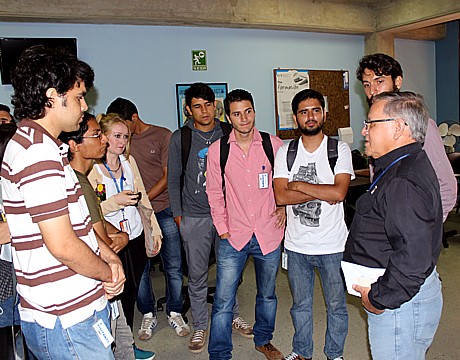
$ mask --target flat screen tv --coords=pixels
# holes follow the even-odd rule
[[[11,74],[17,63],[22,52],[28,48],[35,45],[43,45],[51,47],[62,47],[67,49],[76,56],[77,54],[77,38],[0,38],[0,68],[2,85],[11,84]]]

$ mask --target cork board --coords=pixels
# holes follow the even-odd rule
[[[291,101],[294,95],[301,90],[308,88],[318,91],[325,97],[326,102],[327,120],[322,131],[327,135],[332,136],[338,136],[338,128],[346,127],[350,127],[349,96],[349,72],[346,70],[318,70],[296,69],[273,69],[274,81],[276,132],[277,136],[283,139],[291,139],[300,136],[300,132],[297,128],[297,125],[292,118]]]

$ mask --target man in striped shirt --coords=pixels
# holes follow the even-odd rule
[[[57,139],[61,132],[77,130],[87,107],[84,97],[87,90],[93,86],[94,74],[90,66],[61,50],[55,50],[36,45],[23,53],[13,74],[13,102],[16,117],[22,120],[15,135],[6,149],[1,171],[3,198],[13,245],[13,258],[21,300],[20,305],[21,325],[29,348],[38,359],[66,359],[83,358],[112,359],[110,328],[110,309],[106,300],[121,293],[125,279],[121,263],[115,253],[95,235],[86,203],[79,183],[67,159],[68,146]]]

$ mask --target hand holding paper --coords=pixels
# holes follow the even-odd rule
[[[348,293],[355,296],[361,297],[361,293],[352,288],[354,284],[358,285],[365,288],[370,288],[371,284],[377,281],[378,278],[384,274],[385,270],[384,268],[371,268],[364,266],[344,261],[342,261],[341,265],[345,278]]]

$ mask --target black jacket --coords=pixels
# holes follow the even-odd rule
[[[385,274],[372,284],[368,300],[378,309],[395,309],[415,296],[426,279],[432,272],[437,263],[442,243],[442,207],[438,180],[429,160],[419,143],[413,143],[397,149],[375,160],[375,172],[374,179],[378,179],[370,190],[358,199],[356,213],[351,226],[343,260],[374,268],[386,268]]]

